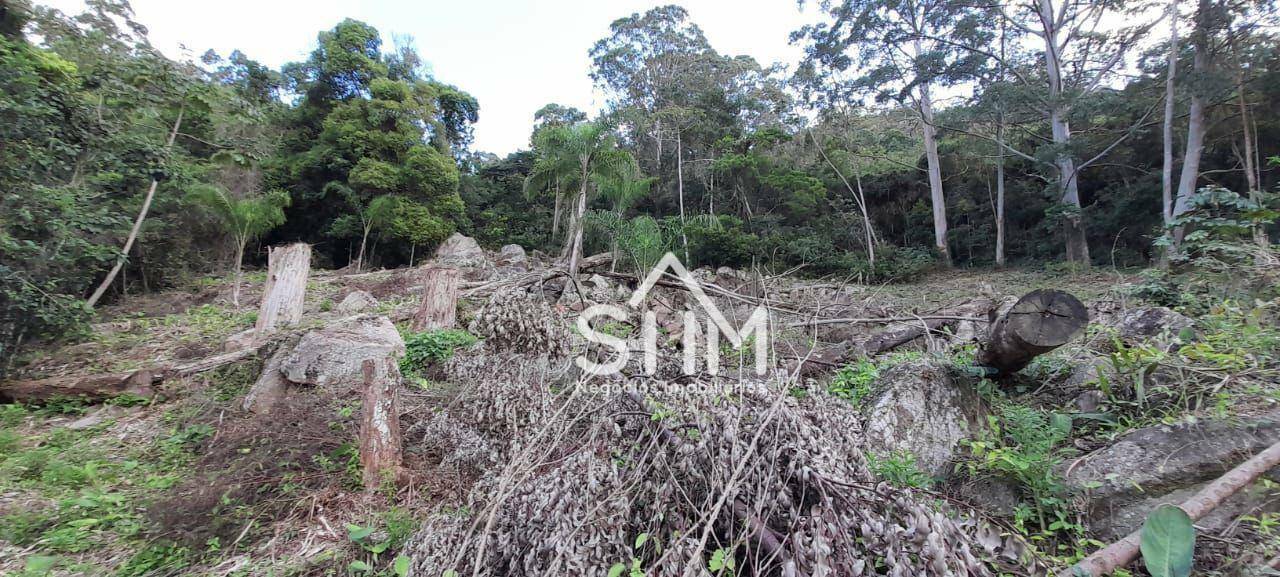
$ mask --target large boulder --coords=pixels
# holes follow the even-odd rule
[[[349,315],[361,313],[376,308],[379,304],[377,299],[371,293],[361,290],[356,290],[347,295],[333,310],[342,315]]]
[[[951,369],[935,361],[922,360],[905,363],[883,372],[876,389],[865,402],[865,428],[868,447],[879,454],[905,450],[913,455],[920,470],[934,477],[945,477],[951,470],[951,465],[962,449],[961,441],[971,438],[984,424],[986,413],[980,396],[974,388],[954,374]]]
[[[495,261],[499,266],[522,267],[527,267],[528,263],[528,258],[523,247],[516,244],[509,244],[501,247],[496,256]]]
[[[1194,328],[1195,323],[1192,319],[1165,307],[1143,307],[1128,310],[1119,315],[1114,325],[1122,342],[1129,345],[1155,341],[1156,346],[1169,349],[1184,330]]]
[[[455,232],[443,242],[437,249],[434,256],[438,260],[482,260],[486,258],[483,250],[473,238]]]
[[[1280,441],[1280,411],[1262,418],[1239,422],[1216,420],[1154,426],[1132,431],[1106,447],[1060,465],[1066,485],[1085,502],[1089,529],[1105,541],[1119,538],[1140,527],[1147,514],[1161,503],[1181,503],[1212,481],[1255,454]],[[1253,509],[1277,508],[1280,504],[1266,502],[1266,492],[1253,487],[1238,493],[1196,525],[1211,533],[1225,528],[1232,520]],[[1280,471],[1271,471],[1274,478]]]
[[[478,281],[488,279],[494,272],[494,265],[488,258],[485,252],[473,238],[455,232],[436,249],[432,266],[447,266],[457,268],[462,278],[469,281]]]
[[[344,319],[322,328],[306,333],[279,366],[279,370],[287,380],[293,383],[314,385],[324,387],[345,387],[359,384],[362,378],[362,363],[366,360],[378,361],[390,357],[401,357],[405,352],[405,344],[392,322],[384,316],[362,315]]]

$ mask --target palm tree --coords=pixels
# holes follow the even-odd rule
[[[535,139],[535,147],[542,155],[526,182],[526,190],[557,181],[567,187],[577,186],[578,190],[569,202],[573,207],[564,254],[568,261],[567,269],[570,275],[576,275],[583,252],[583,224],[589,195],[595,181],[602,179],[615,179],[635,175],[638,166],[631,154],[617,147],[616,139],[610,127],[602,122],[596,121],[549,128],[538,133]]]
[[[621,258],[618,241],[622,226],[626,223],[625,214],[636,202],[649,194],[652,185],[656,178],[635,178],[629,175],[619,178],[597,178],[595,183],[596,188],[601,196],[608,201],[611,207],[611,212],[596,211],[586,216],[591,223],[609,232],[611,240],[611,250],[614,256],[610,271],[614,271]]]
[[[236,250],[234,265],[235,273],[235,281],[232,298],[234,306],[239,307],[239,297],[242,280],[242,261],[247,244],[285,222],[286,218],[283,208],[290,204],[291,199],[286,192],[275,190],[260,196],[244,198],[235,198],[224,188],[219,185],[197,185],[189,193],[193,200],[213,212],[235,242]]]

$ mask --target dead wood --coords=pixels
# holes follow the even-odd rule
[[[1280,463],[1280,443],[1276,443],[1233,469],[1209,484],[1180,506],[1194,522],[1212,512],[1217,506],[1243,488],[1250,485],[1260,476]],[[1076,577],[1083,576],[1096,577],[1108,574],[1129,564],[1139,555],[1141,540],[1141,528],[1120,540],[1092,554],[1069,569],[1059,573],[1057,577]]]

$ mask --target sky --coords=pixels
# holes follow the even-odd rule
[[[676,3],[686,8],[692,21],[702,28],[712,46],[722,54],[754,56],[763,66],[776,62],[795,64],[802,50],[787,43],[790,32],[818,17],[811,5],[802,13],[794,0],[677,0],[668,2],[628,0],[295,0],[224,0],[217,2],[181,0],[130,0],[138,22],[148,26],[151,43],[173,59],[196,58],[210,47],[225,57],[235,48],[274,69],[287,62],[303,60],[316,45],[316,34],[349,17],[369,23],[381,32],[386,50],[392,48],[394,36],[409,35],[436,79],[457,86],[478,98],[480,109],[472,150],[505,154],[527,147],[535,111],[551,101],[595,112],[604,104],[604,95],[594,89],[590,76],[589,48],[608,34],[611,21],[661,4]],[[82,0],[36,0],[71,14],[83,8]]]

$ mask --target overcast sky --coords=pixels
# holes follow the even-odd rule
[[[505,154],[526,146],[534,111],[551,101],[591,111],[599,110],[604,97],[593,90],[588,52],[595,41],[607,35],[611,21],[664,3],[683,5],[715,49],[724,54],[754,56],[763,66],[773,62],[796,63],[802,52],[788,44],[789,33],[817,16],[811,6],[802,15],[794,0],[681,0],[674,2],[623,0],[478,0],[445,2],[416,0],[224,0],[217,2],[178,0],[131,0],[138,21],[149,28],[152,43],[172,58],[184,57],[179,45],[185,45],[194,59],[210,47],[224,56],[238,48],[252,58],[276,68],[284,63],[304,59],[316,44],[316,34],[349,16],[370,23],[381,32],[386,49],[392,47],[392,35],[410,35],[437,80],[459,86],[479,99],[480,119],[475,128],[474,150]],[[82,0],[35,0],[72,14],[83,8]]]

